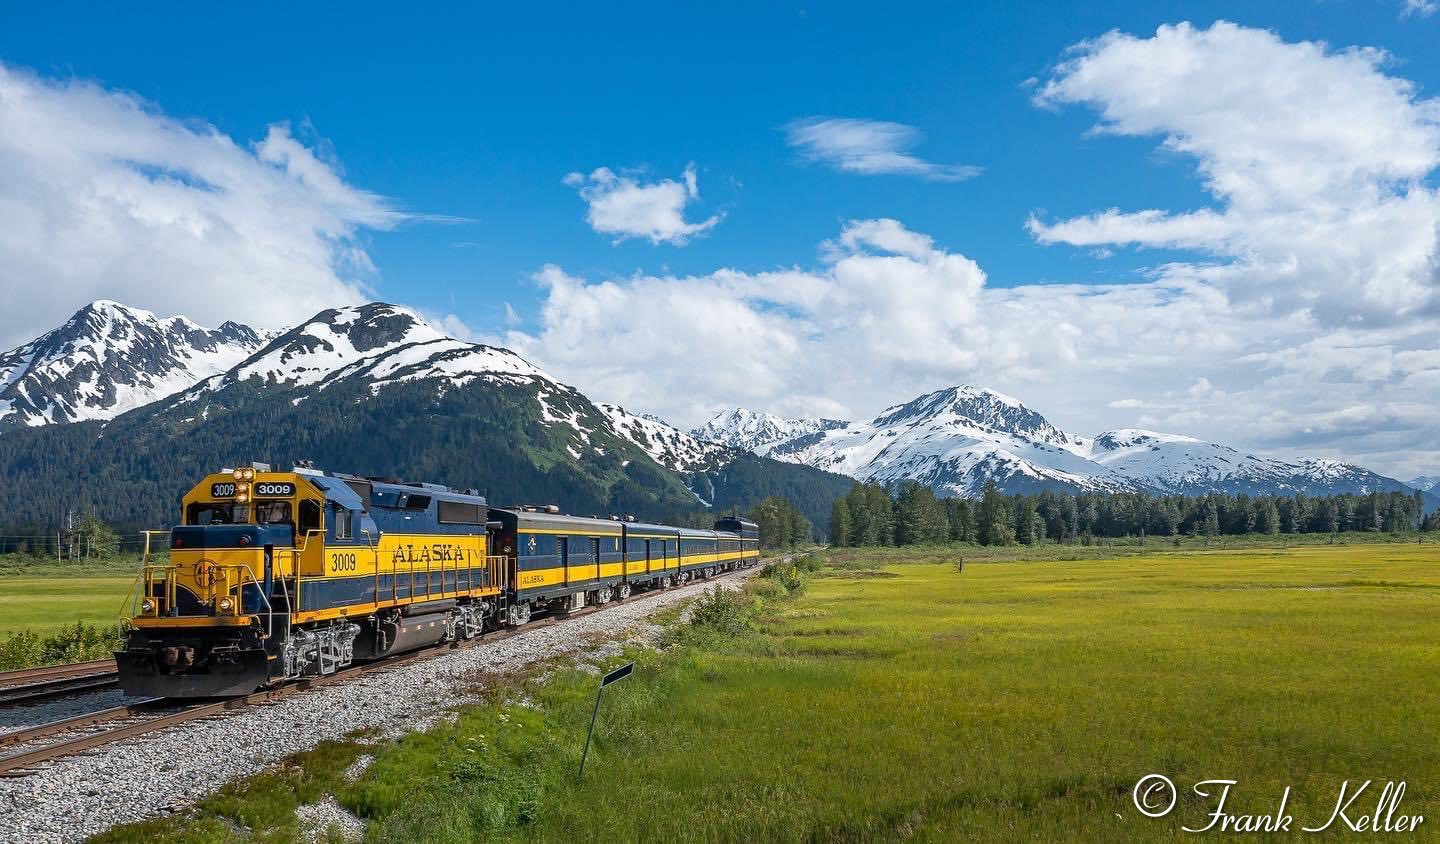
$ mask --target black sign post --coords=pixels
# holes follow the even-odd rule
[[[634,669],[634,663],[630,662],[607,673],[603,676],[599,687],[590,725],[577,779],[583,779],[583,773],[592,739],[604,688],[609,685],[630,676]]]

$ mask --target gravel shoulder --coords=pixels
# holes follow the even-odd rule
[[[481,644],[281,699],[272,705],[247,707],[214,719],[194,722],[97,749],[93,755],[62,759],[43,772],[23,778],[0,778],[0,842],[76,842],[116,825],[174,813],[232,780],[256,773],[272,763],[363,728],[379,728],[388,736],[425,728],[457,706],[478,700],[474,690],[488,672],[510,672],[561,656],[600,657],[616,652],[615,638],[645,633],[646,618],[659,608],[695,597],[714,585],[735,589],[759,567],[662,592],[644,594],[588,615],[529,630],[509,638]]]

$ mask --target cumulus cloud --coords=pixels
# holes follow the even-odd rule
[[[961,181],[978,175],[982,169],[972,165],[938,164],[918,157],[908,152],[923,139],[922,133],[913,126],[888,121],[823,117],[810,117],[794,121],[786,127],[788,143],[799,151],[806,160],[824,163],[840,171],[867,175],[894,174],[915,176],[934,181]]]
[[[1076,46],[1038,89],[1037,103],[1048,107],[1085,106],[1099,113],[1098,133],[1157,138],[1164,148],[1191,161],[1214,206],[1185,209],[1104,210],[1055,222],[1032,218],[1027,227],[1041,243],[1066,243],[1087,249],[1164,248],[1192,254],[1152,268],[1143,284],[992,284],[976,262],[893,219],[853,221],[819,248],[820,264],[757,273],[723,269],[700,275],[587,280],[550,266],[538,278],[548,293],[538,332],[510,334],[510,342],[587,389],[689,425],[732,403],[775,412],[861,417],[942,385],[978,382],[1021,397],[1064,427],[1086,433],[1123,426],[1170,430],[1276,455],[1345,458],[1399,476],[1440,469],[1440,326],[1436,271],[1440,199],[1429,185],[1440,162],[1440,107],[1395,73],[1382,51],[1285,42],[1273,33],[1219,23],[1207,29],[1168,25],[1146,39],[1115,32]]]
[[[1411,81],[1387,73],[1388,55],[1369,47],[1336,50],[1317,42],[1287,43],[1274,33],[1220,22],[1205,30],[1182,24],[1160,27],[1150,39],[1114,32],[1077,46],[1038,92],[1037,101],[1047,106],[1087,105],[1099,113],[1098,133],[1160,138],[1163,148],[1191,159],[1217,206],[1185,210],[1107,210],[1050,223],[1033,217],[1027,225],[1038,241],[1089,247],[1160,247],[1201,252],[1199,260],[1172,263],[1160,270],[1165,277],[1201,279],[1221,286],[1240,304],[1253,304],[1279,316],[1304,313],[1326,324],[1387,323],[1433,311],[1440,302],[1436,260],[1440,221],[1440,195],[1424,181],[1440,162],[1440,100],[1422,99]]]
[[[0,324],[0,347],[8,348],[59,322],[88,301],[103,297],[167,313],[183,313],[209,325],[229,318],[271,328],[289,324],[326,307],[366,300],[374,269],[359,237],[362,230],[391,228],[405,217],[382,198],[348,184],[333,163],[298,139],[285,124],[272,125],[258,143],[240,144],[211,126],[168,116],[139,98],[86,81],[49,79],[0,63],[0,290],[11,318]]]
[[[1115,427],[1145,427],[1184,433],[1279,455],[1338,457],[1402,474],[1417,466],[1440,467],[1440,432],[1431,412],[1417,408],[1440,398],[1440,330],[1432,326],[1328,329],[1311,318],[1275,319],[1261,309],[1237,307],[1220,286],[1199,279],[1168,278],[1140,284],[991,286],[977,263],[890,219],[850,222],[820,249],[821,264],[754,273],[723,269],[696,276],[642,275],[591,281],[549,265],[535,276],[547,294],[537,330],[496,338],[588,392],[689,426],[734,404],[781,413],[860,418],[934,388],[959,383],[983,384],[1020,397],[1069,430],[1092,433]]]
[[[1403,17],[1415,16],[1426,17],[1435,13],[1440,7],[1440,3],[1435,0],[1403,0],[1401,15]]]
[[[645,184],[630,175],[618,174],[605,166],[594,170],[588,177],[578,172],[568,174],[563,181],[566,185],[576,188],[588,206],[586,220],[596,232],[614,236],[617,243],[630,238],[645,238],[654,244],[667,243],[682,246],[692,237],[706,233],[720,222],[724,215],[718,213],[699,223],[686,222],[684,212],[688,204],[699,199],[698,183],[694,163],[685,168],[681,181],[665,179]]]

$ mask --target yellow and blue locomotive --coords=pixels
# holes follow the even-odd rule
[[[628,597],[634,590],[661,588],[758,562],[758,533],[754,524],[731,516],[707,530],[562,515],[556,507],[490,508],[482,495],[435,485],[297,469],[283,473],[255,464],[207,476],[183,497],[182,523],[171,529],[169,559],[166,563],[144,562],[123,648],[115,653],[122,688],[129,694],[170,697],[210,697],[246,694],[296,678],[329,674],[350,664],[480,634],[491,628],[526,624],[535,614],[566,611]]]

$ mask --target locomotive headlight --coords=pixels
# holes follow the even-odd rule
[[[241,491],[243,492],[237,492],[234,497],[234,501],[237,503],[245,503],[248,501],[249,497],[248,493]]]
[[[229,596],[220,598],[217,605],[220,612],[229,613],[233,611],[234,607],[234,602]]]
[[[239,481],[244,479],[244,474],[242,469],[238,468],[232,471],[232,476],[235,480]]]
[[[253,468],[246,467],[241,470],[243,480],[252,480],[255,476],[255,472]]]
[[[154,612],[156,608],[155,602],[151,598],[146,598],[141,601],[140,608],[142,613],[149,614]]]

